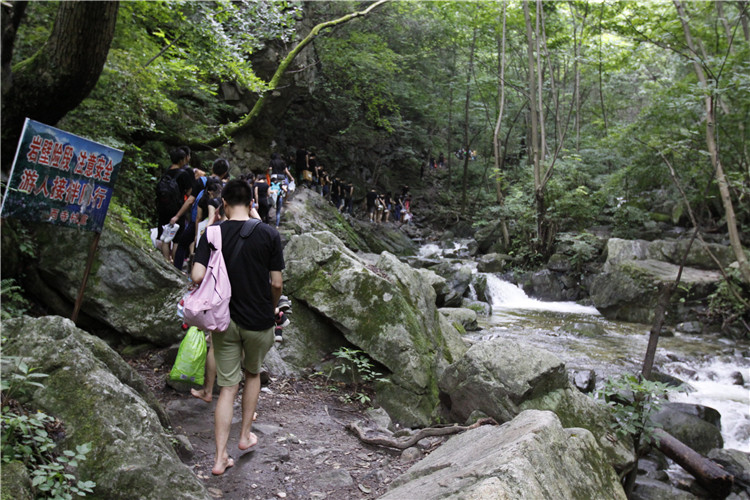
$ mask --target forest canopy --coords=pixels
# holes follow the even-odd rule
[[[750,100],[750,15],[747,1],[675,2],[580,1],[510,2],[392,1],[376,5],[366,2],[127,2],[91,18],[91,28],[115,15],[100,74],[88,94],[58,119],[57,126],[127,151],[116,198],[141,219],[153,218],[152,186],[168,162],[165,151],[184,142],[202,144],[244,118],[260,98],[269,99],[264,112],[252,117],[250,129],[226,134],[224,145],[196,155],[195,166],[206,167],[218,154],[236,158],[240,170],[260,169],[272,151],[288,152],[302,142],[314,148],[336,174],[353,178],[360,186],[377,185],[393,190],[405,175],[413,177],[431,158],[443,153],[447,167],[438,184],[423,194],[434,202],[433,222],[482,226],[502,221],[506,250],[533,262],[542,262],[564,240],[593,226],[612,225],[615,236],[638,237],[664,223],[690,228],[694,223],[716,240],[731,244],[737,255],[743,280],[750,283],[750,269],[743,259],[750,228],[750,156],[748,152]],[[19,86],[24,73],[64,31],[55,27],[67,2],[3,3],[3,152],[14,144],[6,135],[5,116],[11,108],[10,91]],[[292,62],[271,90],[272,79],[282,61],[316,26],[367,9],[366,15],[322,29]],[[476,152],[475,160],[455,153],[463,148]],[[28,99],[41,98],[27,87]],[[46,99],[61,100],[52,92]]]

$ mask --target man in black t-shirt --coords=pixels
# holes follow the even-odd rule
[[[279,231],[260,222],[245,239],[240,234],[250,217],[251,190],[247,183],[240,180],[231,180],[221,192],[227,221],[221,223],[222,249],[232,289],[230,304],[230,325],[226,331],[212,333],[217,371],[217,380],[221,390],[215,412],[216,457],[212,473],[218,476],[235,463],[226,452],[233,412],[233,403],[243,377],[243,367],[245,384],[242,402],[242,421],[238,446],[242,452],[256,445],[259,438],[250,430],[260,390],[260,370],[265,355],[274,343],[275,309],[282,291],[282,272],[284,264]],[[204,278],[211,250],[205,233],[196,251],[192,275],[194,283],[200,283]]]

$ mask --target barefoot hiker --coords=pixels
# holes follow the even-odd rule
[[[265,355],[274,343],[275,312],[282,289],[282,272],[284,265],[279,232],[262,222],[253,227],[250,218],[251,189],[246,182],[233,180],[227,183],[222,192],[222,200],[227,220],[221,223],[222,249],[232,289],[230,305],[230,324],[226,332],[212,332],[218,384],[221,390],[215,411],[215,429],[216,454],[212,474],[220,475],[235,463],[226,450],[233,414],[233,403],[238,391],[243,369],[245,382],[242,400],[242,420],[238,447],[242,452],[257,444],[257,436],[250,431],[260,391],[260,370]],[[211,251],[204,233],[196,251],[192,277],[194,283],[200,283],[204,278]]]

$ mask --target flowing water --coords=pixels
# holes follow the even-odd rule
[[[522,289],[491,274],[486,274],[488,293],[492,300],[493,313],[483,326],[483,330],[473,336],[476,341],[498,338],[521,341],[552,352],[574,370],[592,369],[596,372],[598,383],[613,375],[626,372],[639,373],[649,337],[649,326],[608,320],[602,317],[594,307],[580,305],[573,302],[543,302],[528,297]],[[713,336],[677,334],[672,337],[660,338],[654,367],[663,372],[675,376],[688,383],[691,389],[687,392],[675,392],[670,395],[670,400],[706,405],[716,409],[722,414],[722,432],[726,447],[750,452],[750,361],[746,355],[750,345]],[[738,372],[745,381],[744,385],[735,384]]]
[[[593,307],[570,302],[544,302],[528,297],[522,289],[491,274],[487,274],[487,294],[491,297],[493,312],[490,318],[480,318],[481,330],[469,336],[475,342],[497,338],[527,343],[554,353],[572,370],[592,370],[596,372],[598,386],[609,377],[622,373],[640,373],[651,326],[607,320]],[[689,383],[690,389],[686,392],[672,392],[669,400],[705,405],[720,411],[722,432],[726,447],[750,452],[750,359],[747,354],[750,350],[750,342],[739,342],[708,335],[689,335],[677,333],[660,338],[654,368]],[[424,259],[438,259],[449,253],[461,254],[461,243],[456,243],[452,249],[444,250],[433,244],[422,246],[419,256]],[[744,384],[737,385],[738,377],[744,380]]]

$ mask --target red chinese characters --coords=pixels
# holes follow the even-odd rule
[[[64,199],[66,192],[68,180],[64,178],[57,176],[53,181],[52,189],[48,199],[61,201]]]
[[[39,175],[35,170],[31,169],[24,169],[18,189],[23,192],[30,193],[36,189],[36,183],[38,179]]]
[[[47,166],[51,165],[51,158],[53,151],[54,146],[54,142],[48,139],[44,139],[42,146],[40,150],[37,162],[41,165]]]
[[[96,202],[96,209],[100,209],[104,200],[107,198],[107,189],[97,186],[93,193],[92,198],[92,205]]]
[[[30,145],[29,146],[29,150],[26,156],[27,160],[32,163],[36,163],[38,159],[39,155],[43,142],[41,136],[34,136]]]

